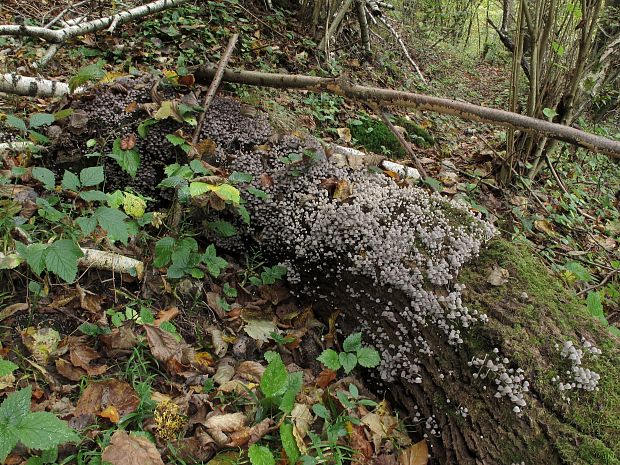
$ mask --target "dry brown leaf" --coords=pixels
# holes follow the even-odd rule
[[[16,303],[3,308],[0,312],[0,322],[10,317],[14,314],[18,312],[25,311],[29,309],[29,304],[25,303]]]
[[[259,383],[266,368],[257,361],[245,361],[240,363],[237,369],[236,375],[241,378],[254,383]]]
[[[151,325],[144,325],[148,342],[153,356],[159,361],[165,363],[169,370],[174,373],[179,373],[183,371],[183,367],[188,367],[194,359],[194,349],[189,345],[184,342],[178,342],[174,335],[158,327]]]
[[[330,383],[336,379],[337,375],[335,371],[326,368],[319,374],[316,380],[316,384],[319,388],[323,389],[327,387]]]
[[[137,140],[136,135],[132,133],[131,133],[121,138],[120,143],[120,148],[123,150],[130,150],[134,148],[136,144]]]
[[[313,417],[308,406],[309,405],[296,403],[291,413],[291,419],[293,423],[293,434],[298,447],[301,452],[305,454],[307,447],[304,440],[308,432],[313,421]]]
[[[342,127],[344,128],[338,128],[337,131],[339,137],[347,143],[351,142],[352,136],[350,128],[346,127]]]
[[[245,427],[236,432],[231,433],[229,443],[228,441],[227,447],[243,447],[247,445],[250,439],[250,427]]]
[[[68,379],[72,381],[79,381],[82,377],[87,375],[86,371],[78,367],[76,367],[71,363],[61,358],[57,358],[55,361],[55,365],[57,370],[59,374]]]
[[[206,352],[198,352],[194,354],[193,366],[198,369],[202,372],[208,372],[208,368],[212,367],[214,364],[214,358],[210,353]]]
[[[174,306],[164,310],[162,310],[157,313],[157,317],[153,324],[156,326],[160,326],[164,322],[171,321],[179,315],[180,311],[178,307]]]
[[[110,463],[113,465],[165,465],[159,452],[153,443],[143,436],[137,436],[131,435],[124,431],[118,430],[113,435],[111,439],[110,445],[105,448],[101,457],[101,461]]]
[[[350,424],[351,425],[347,425],[349,443],[351,447],[355,452],[352,458],[354,462],[365,464],[363,463],[368,463],[369,459],[373,456],[373,447],[364,434],[364,430],[363,426]]]
[[[111,333],[99,336],[99,340],[104,344],[106,352],[109,356],[114,357],[130,351],[135,347],[138,341],[137,337],[133,331],[127,326],[121,326],[123,327],[113,329]]]
[[[213,378],[216,384],[221,385],[231,380],[235,373],[234,360],[230,357],[225,357],[218,362],[218,364],[215,375],[214,374]]]
[[[80,305],[82,309],[86,310],[95,315],[101,314],[103,297],[97,295],[91,292],[84,289],[77,283],[76,289],[80,298]]]
[[[139,398],[130,385],[126,382],[112,379],[104,381],[94,382],[90,383],[84,391],[77,403],[74,415],[76,418],[85,417],[84,421],[80,420],[77,421],[82,425],[86,421],[93,421],[96,416],[111,406],[115,407],[121,417],[126,415],[135,411],[140,402]]]
[[[204,424],[209,430],[218,430],[224,432],[231,432],[240,430],[246,424],[247,418],[242,412],[235,412],[237,413],[223,414],[216,414],[208,418],[207,419]]]
[[[270,285],[264,285],[259,288],[259,292],[262,298],[276,305],[286,300],[290,297],[290,291],[281,283]]]
[[[429,457],[428,458],[429,453],[428,446],[426,440],[422,440],[414,444],[410,447],[406,449],[403,449],[399,455],[399,461],[401,465],[427,465]]]
[[[501,286],[507,283],[510,276],[508,270],[500,267],[498,265],[494,265],[492,269],[489,273],[487,277],[487,282],[494,286]]]
[[[225,341],[222,331],[218,328],[214,326],[209,326],[206,330],[206,332],[211,334],[212,343],[214,348],[215,355],[219,358],[221,358],[225,356],[228,350],[228,342]]]
[[[266,418],[250,428],[248,445],[251,445],[261,440],[269,431],[274,422],[272,418]]]
[[[81,368],[87,372],[89,376],[98,376],[106,372],[109,368],[105,365],[94,366],[90,364],[93,360],[99,359],[101,355],[87,344],[85,337],[81,336],[80,337],[70,336],[68,339],[70,358],[71,363],[75,366]]]

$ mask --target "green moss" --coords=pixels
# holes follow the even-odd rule
[[[435,141],[433,137],[426,129],[410,120],[400,116],[395,117],[395,124],[402,127],[406,130],[408,139],[416,145],[423,148],[427,148],[434,145]]]
[[[547,436],[553,438],[555,449],[566,463],[619,464],[620,447],[620,346],[617,339],[597,320],[589,315],[584,302],[580,299],[544,266],[529,247],[498,240],[493,241],[474,266],[464,271],[460,279],[469,289],[467,296],[468,306],[488,314],[491,318],[484,335],[477,334],[466,339],[468,349],[479,354],[501,342],[501,349],[518,366],[524,369],[532,381],[534,391],[544,407],[537,413],[545,423],[554,427]],[[574,391],[569,394],[571,401],[562,400],[556,384],[551,382],[551,378],[569,368],[567,361],[561,357],[555,345],[571,339],[576,344],[584,336],[602,350],[603,354],[597,358],[585,357],[584,366],[601,374],[599,389],[594,392]],[[493,287],[486,284],[486,278],[493,264],[505,268],[510,272],[510,281],[502,286]],[[536,444],[533,440],[529,443],[534,449],[530,452],[536,457]],[[540,455],[544,448],[541,444]]]

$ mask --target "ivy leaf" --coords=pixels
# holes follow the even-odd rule
[[[16,242],[16,249],[21,257],[25,259],[27,263],[34,272],[39,275],[45,270],[45,255],[47,251],[48,245],[40,243],[34,243],[27,246],[20,242]]]
[[[55,121],[55,117],[53,114],[43,113],[35,113],[30,116],[29,121],[29,126],[31,129],[49,125]]]
[[[343,344],[343,349],[348,352],[355,352],[361,348],[362,336],[362,332],[360,332],[350,334],[344,341]]]
[[[71,240],[66,239],[57,241],[48,246],[45,256],[45,262],[47,270],[55,274],[68,283],[74,282],[77,274],[77,265],[78,259],[84,255],[79,247]]]
[[[280,437],[283,448],[289,460],[289,464],[294,465],[296,464],[300,457],[300,452],[293,434],[293,424],[286,422],[280,426]]]
[[[212,276],[217,278],[222,270],[226,268],[228,265],[227,261],[216,255],[216,251],[215,246],[212,244],[207,247],[207,248],[202,256],[202,262],[206,265],[209,272]]]
[[[252,465],[275,465],[275,460],[273,454],[270,449],[264,446],[260,446],[256,444],[254,444],[248,448],[248,456]]]
[[[96,166],[82,169],[80,173],[80,179],[82,186],[87,187],[98,185],[104,181],[104,171],[103,166]]]
[[[273,354],[266,368],[260,381],[260,388],[264,395],[268,397],[283,393],[286,388],[288,380],[288,373],[284,364],[279,354]]]
[[[67,170],[65,170],[61,184],[62,188],[68,190],[77,191],[81,185],[78,176],[71,172]]]
[[[40,167],[34,167],[32,170],[32,176],[37,180],[41,182],[47,190],[54,190],[55,186],[55,176],[53,172],[46,168]]]
[[[154,267],[159,268],[166,266],[170,263],[172,253],[176,242],[175,238],[167,236],[161,239],[156,243],[155,248],[155,253],[153,265]]]
[[[102,206],[95,211],[95,215],[97,218],[98,223],[103,229],[107,231],[111,240],[118,240],[125,244],[126,244],[129,236],[129,230],[127,225],[124,221],[128,216],[119,210]]]
[[[75,431],[68,427],[67,423],[59,419],[53,414],[49,412],[33,412],[25,416],[15,428],[13,432],[24,446],[31,448],[42,450],[48,449],[67,442],[79,442],[80,438]]]
[[[365,368],[373,368],[379,365],[380,361],[381,361],[379,353],[373,348],[369,347],[361,347],[357,352],[357,360],[360,365]]]
[[[355,353],[341,352],[339,355],[339,360],[346,374],[348,374],[354,369],[358,362],[357,357]]]
[[[326,367],[336,372],[341,366],[339,359],[338,353],[332,349],[325,349],[317,359],[320,362]]]

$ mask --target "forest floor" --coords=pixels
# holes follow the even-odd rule
[[[144,279],[95,270],[85,270],[73,284],[66,284],[47,273],[41,278],[22,267],[4,271],[0,294],[0,400],[32,388],[32,412],[52,412],[82,433],[76,444],[54,448],[59,441],[5,450],[0,440],[0,457],[7,455],[6,464],[69,463],[167,463],[247,463],[246,447],[253,465],[293,462],[305,455],[304,465],[355,460],[380,464],[422,465],[434,461],[427,418],[403,418],[389,402],[368,389],[361,373],[341,361],[354,353],[362,366],[374,366],[367,335],[356,334],[342,342],[333,318],[321,322],[308,302],[293,296],[280,268],[256,250],[240,255],[219,252],[206,258],[198,280],[188,271],[182,279],[169,279],[163,269],[148,267]],[[620,216],[616,194],[620,189],[620,165],[601,155],[564,149],[554,162],[566,193],[549,172],[535,186],[521,178],[510,188],[498,186],[495,177],[505,131],[430,113],[394,112],[394,123],[404,128],[430,178],[423,187],[462,201],[496,226],[502,235],[462,277],[470,289],[464,296],[468,304],[500,315],[510,308],[503,325],[493,327],[499,341],[507,332],[522,345],[510,348],[520,365],[535,371],[527,347],[544,346],[547,332],[596,333],[608,355],[592,368],[606,375],[601,391],[561,413],[583,436],[578,450],[557,432],[557,447],[562,460],[573,463],[617,463],[620,397],[617,337],[620,332]],[[230,66],[263,71],[311,74],[458,99],[498,108],[507,108],[509,67],[504,51],[493,47],[484,59],[430,38],[403,37],[430,84],[423,84],[389,38],[368,63],[354,46],[339,50],[331,60],[316,55],[316,43],[304,35],[302,27],[282,12],[267,13],[260,6],[225,0],[200,9],[189,5],[125,26],[114,33],[87,34],[64,46],[40,73],[65,82],[76,76],[104,82],[126,74],[146,73],[176,79],[191,75],[192,66],[218,60],[233,29],[242,35]],[[283,132],[298,132],[385,155],[405,165],[414,165],[369,108],[332,95],[279,91],[223,84],[221,92],[268,113],[271,124]],[[48,48],[42,42],[0,39],[0,70],[29,73]],[[42,224],[63,239],[77,234],[81,206],[56,220],[34,211],[48,207],[30,203],[31,227],[17,228],[30,238],[51,237]],[[41,24],[62,8],[59,1],[48,11],[35,2],[6,1],[0,7],[0,23],[13,24],[19,15]],[[139,241],[111,247],[112,252],[158,261],[155,240],[161,233],[153,226],[158,216],[150,216]],[[0,111],[29,122],[28,130],[37,129],[30,116],[48,112],[49,100],[0,97]],[[2,249],[8,255],[17,236],[11,219],[25,208],[0,189]],[[31,173],[13,184],[26,192],[66,190],[68,183]],[[19,153],[3,159],[2,173],[13,178],[40,159]],[[567,326],[527,328],[528,321],[544,321],[551,314]],[[557,405],[552,392],[541,391],[542,402]],[[620,137],[604,127],[588,127],[603,134]],[[356,39],[345,34],[338,39],[344,44]],[[129,196],[119,201],[128,213]],[[88,171],[79,180],[88,187]],[[497,340],[480,342],[491,347]],[[195,251],[190,241],[188,256]]]

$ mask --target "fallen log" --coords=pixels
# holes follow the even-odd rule
[[[234,83],[286,89],[302,89],[314,92],[327,92],[363,102],[375,102],[384,106],[389,105],[456,116],[465,120],[481,122],[537,134],[562,141],[616,158],[620,158],[620,141],[616,141],[579,130],[575,128],[506,111],[454,100],[407,92],[353,84],[344,80],[300,75],[292,75],[240,70],[225,70],[223,81]],[[200,81],[211,81],[217,69],[210,65],[195,70],[195,76]]]

